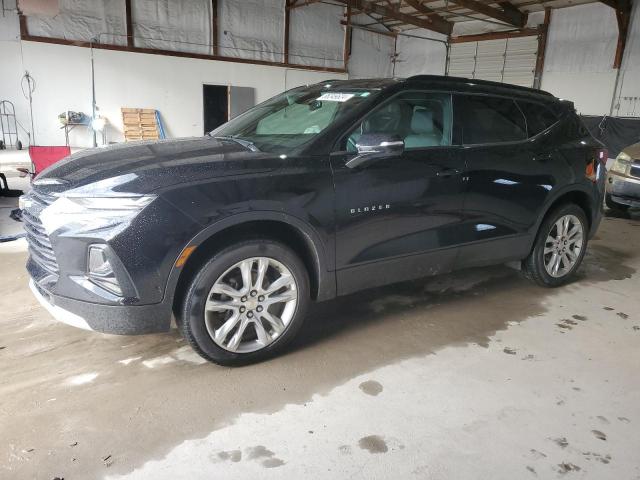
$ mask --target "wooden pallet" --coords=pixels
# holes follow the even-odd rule
[[[156,110],[150,109],[126,108],[121,108],[124,130],[125,141],[146,140],[156,140],[160,138],[159,131],[156,119]]]

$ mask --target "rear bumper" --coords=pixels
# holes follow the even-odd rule
[[[129,335],[165,332],[169,330],[171,321],[171,307],[163,303],[142,306],[110,305],[99,304],[81,301],[51,294],[37,285],[34,280],[30,280],[29,286],[38,301],[48,310],[51,315],[59,321],[76,327],[108,334]]]
[[[640,207],[640,179],[615,173],[616,172],[609,172],[607,177],[606,186],[606,193],[610,195],[615,202],[618,203],[635,207]]]

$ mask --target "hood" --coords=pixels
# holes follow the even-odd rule
[[[44,170],[34,181],[35,186],[51,192],[70,191],[97,195],[130,193],[143,194],[178,184],[193,181],[200,181],[216,177],[250,174],[274,170],[283,163],[277,155],[253,151],[231,140],[220,140],[206,136],[176,140],[146,141],[115,145],[103,148],[85,150],[72,155]]]
[[[640,142],[633,144],[624,148],[623,152],[629,155],[632,159],[636,160],[640,160]]]

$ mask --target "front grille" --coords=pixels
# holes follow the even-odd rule
[[[639,177],[640,179],[640,161],[638,160],[637,160],[632,163],[630,170],[630,175],[635,177]]]
[[[32,259],[46,270],[54,274],[58,274],[58,264],[48,236],[40,220],[40,216],[45,207],[52,203],[53,198],[44,194],[32,190],[28,196],[31,203],[22,213],[22,217],[29,247],[29,253]]]

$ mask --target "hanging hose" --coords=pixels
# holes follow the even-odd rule
[[[600,138],[603,138],[605,134],[606,126],[606,121],[608,117],[607,115],[604,115],[599,123],[597,127],[599,129],[600,133]]]
[[[24,96],[29,102],[29,113],[30,117],[31,131],[29,135],[29,145],[35,145],[35,134],[33,118],[32,97],[36,87],[36,83],[34,78],[30,75],[28,71],[25,71],[21,81],[21,88]]]

